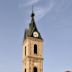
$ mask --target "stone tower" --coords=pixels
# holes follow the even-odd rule
[[[37,28],[35,22],[34,17],[35,15],[33,11],[32,10],[31,19],[31,23],[30,21],[29,28],[27,29],[25,29],[25,31],[23,43],[23,53],[22,57],[23,63],[23,72],[43,72],[43,40],[40,34],[40,33]]]

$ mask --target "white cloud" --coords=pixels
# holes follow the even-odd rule
[[[26,5],[26,6],[30,5],[34,5],[32,4],[39,2],[41,0],[28,0],[27,4]]]
[[[22,4],[20,4],[20,7],[24,7],[27,6],[32,5],[40,1],[41,0],[28,0]]]
[[[54,6],[55,2],[54,4],[54,0],[50,0],[50,1],[49,5],[48,3],[46,7],[46,4],[45,6],[41,7],[43,6],[40,6],[36,7],[38,6],[34,7],[35,17],[36,21],[37,21],[43,18],[47,13],[51,11]],[[23,7],[33,5],[33,4],[38,2],[42,0],[27,0],[27,3],[23,4],[22,8]]]
[[[49,6],[42,8],[43,7],[38,8],[37,7],[35,11],[36,17],[35,15],[36,21],[37,21],[44,17],[47,13],[51,11],[54,5],[54,3],[52,1]]]

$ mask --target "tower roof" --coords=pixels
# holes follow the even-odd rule
[[[33,37],[33,33],[34,31],[38,32],[39,36],[38,37],[39,39],[43,39],[42,38],[39,31],[38,30],[36,25],[35,20],[34,18],[35,14],[33,11],[32,9],[31,17],[31,21],[29,25],[29,29],[25,29],[24,38],[25,41],[26,37]]]

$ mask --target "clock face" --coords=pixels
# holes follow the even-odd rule
[[[33,34],[34,37],[38,37],[38,32],[35,31]]]

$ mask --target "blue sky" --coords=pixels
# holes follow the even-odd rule
[[[44,54],[43,52],[44,58],[44,65],[43,72],[63,72],[68,69],[71,70],[72,70],[72,0],[0,0],[0,72],[22,72],[22,44],[24,33],[25,28],[27,28],[30,22],[31,18],[30,17],[32,8],[32,4],[34,6],[35,16],[36,24],[44,40],[44,44],[43,48]]]

